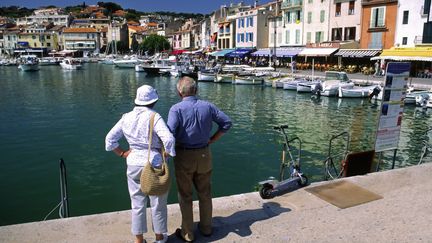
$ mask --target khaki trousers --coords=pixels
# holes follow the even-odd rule
[[[175,172],[178,190],[178,196],[180,208],[182,216],[182,234],[185,239],[190,241],[194,240],[193,227],[193,218],[192,199],[193,187],[195,187],[199,202],[199,211],[200,217],[199,230],[204,234],[212,234],[212,205],[211,182],[212,163],[210,147],[205,147],[207,148],[190,150],[180,149],[176,149],[176,155],[174,158]]]

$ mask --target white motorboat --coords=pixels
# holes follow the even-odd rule
[[[19,64],[18,68],[23,71],[38,71],[39,69],[39,61],[36,55],[22,55],[18,60],[18,64]]]
[[[302,82],[299,82],[297,85],[297,89],[296,89],[298,93],[311,93],[314,86],[315,87],[318,83],[319,85],[320,81],[306,81]]]
[[[415,102],[416,106],[424,107],[428,107],[428,105],[432,99],[432,93],[423,93],[415,96]]]
[[[326,74],[325,81],[315,85],[311,88],[313,93],[318,94],[325,96],[334,96],[338,95],[339,89],[340,88],[346,89],[353,88],[355,84],[351,81],[350,81],[346,73],[345,72],[327,71],[326,70]]]
[[[253,85],[261,85],[265,82],[264,81],[263,77],[258,77],[254,75],[236,75],[234,79],[233,84]]]
[[[77,59],[69,58],[64,58],[60,64],[60,65],[63,69],[70,70],[75,70],[82,69],[82,65],[81,64]]]
[[[203,81],[214,82],[215,78],[215,72],[212,70],[205,70],[201,71],[198,71],[198,81]]]
[[[154,59],[152,63],[150,64],[143,64],[141,65],[144,70],[147,74],[154,75],[158,75],[166,73],[170,73],[173,69],[174,70],[176,57],[174,56],[170,56],[169,58],[165,59]]]
[[[349,88],[350,87],[347,88],[339,87],[339,92],[338,96],[341,98],[363,98],[368,97],[371,93],[377,86],[378,85],[373,85],[369,86],[356,86]]]
[[[303,79],[299,79],[287,78],[287,79],[283,84],[283,89],[286,90],[292,90],[296,91],[297,89],[298,84],[300,83],[304,83],[307,82]]]
[[[39,59],[39,65],[43,66],[52,65],[60,65],[58,64],[62,61],[57,58],[53,57],[44,57]]]
[[[232,83],[234,82],[235,74],[233,73],[216,73],[215,77],[214,82],[219,83]]]
[[[135,65],[139,64],[139,60],[137,59],[117,59],[112,61],[116,67],[121,68],[135,68]]]
[[[425,90],[415,91],[412,89],[408,89],[407,92],[404,102],[406,104],[418,104],[417,99],[419,99],[418,96],[424,96],[429,95],[429,97],[432,97],[432,90]]]

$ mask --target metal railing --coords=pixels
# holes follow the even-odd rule
[[[328,156],[324,162],[325,174],[325,180],[332,179],[336,179],[341,177],[343,173],[343,169],[341,165],[336,166],[334,160],[334,159],[338,157],[342,157],[342,159],[346,159],[345,158],[349,152],[350,136],[349,132],[345,131],[333,136],[332,136],[330,140],[329,141]],[[333,141],[337,139],[342,139],[346,142],[345,145],[344,151],[334,154],[333,147]]]
[[[59,208],[59,217],[61,218],[65,218],[69,217],[68,193],[67,190],[67,176],[65,163],[63,159],[61,158],[59,162],[60,170],[60,202],[47,214],[43,220],[45,220],[53,213],[55,209]]]

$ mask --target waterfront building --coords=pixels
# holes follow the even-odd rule
[[[360,32],[362,7],[361,0],[352,0],[348,1],[344,0],[335,0],[331,2],[330,6],[329,19],[329,41],[348,42],[359,42],[360,38],[361,30]]]
[[[206,50],[210,50],[210,43],[211,33],[210,18],[205,18],[205,19],[201,21],[201,47]]]
[[[83,56],[87,56],[88,54],[95,53],[99,53],[100,49],[100,43],[99,32],[97,32],[95,28],[66,28],[63,32],[64,50],[82,52]]]
[[[121,42],[125,43],[127,46],[129,38],[128,33],[128,27],[125,21],[114,21],[108,26],[107,39],[107,43],[113,43],[113,41],[118,42],[120,41]]]
[[[46,31],[48,32],[36,32],[30,33],[26,32],[22,32],[17,35],[18,39],[17,46],[14,51],[16,53],[34,53],[40,56],[47,56],[48,52],[54,50],[58,50],[58,43],[56,34]]]
[[[81,18],[77,19],[73,19],[70,25],[71,28],[94,28],[98,31],[100,31],[105,28],[107,28],[110,24],[110,19],[108,18]]]
[[[303,18],[303,0],[283,0],[281,6],[283,18],[284,34],[280,37],[282,38],[281,45],[288,46],[301,46],[305,44],[303,37],[303,27],[304,23]]]
[[[396,0],[362,0],[362,11],[361,31],[360,48],[365,49],[388,49],[394,45],[396,28],[397,9],[398,1]]]
[[[225,21],[219,22],[218,25],[219,29],[217,33],[218,38],[217,39],[217,49],[230,49],[235,47],[235,42],[234,44],[235,36],[235,30],[234,26],[236,22],[227,20]]]
[[[422,9],[422,14],[428,16],[427,19],[426,23],[424,24],[422,40],[422,43],[432,43],[432,5],[431,0],[424,0],[424,3]]]
[[[201,44],[201,27],[200,23],[196,23],[198,24],[194,24],[191,29],[191,39],[192,44],[191,49],[194,50],[202,49],[203,47]]]
[[[134,42],[138,43],[138,44],[142,42],[143,38],[142,37],[146,32],[146,27],[137,25],[128,25],[128,32],[129,36],[128,43],[129,49],[132,49],[132,43]]]
[[[235,47],[236,39],[236,34],[237,30],[236,24],[237,14],[240,12],[244,12],[252,8],[250,5],[246,5],[242,2],[236,4],[232,3],[228,6],[224,4],[210,15],[210,45],[207,49],[222,49],[231,48]],[[221,41],[218,40],[221,39]]]
[[[62,25],[69,26],[70,22],[72,19],[71,15],[67,14],[64,13],[63,9],[59,8],[51,8],[47,9],[43,9],[35,10],[32,15],[24,17],[17,19],[17,25],[29,25],[37,23],[37,24],[41,24],[45,22],[49,23],[53,23],[55,25]]]
[[[254,8],[244,11],[239,12],[236,14],[235,21],[236,32],[235,33],[235,47],[240,48],[263,48],[269,46],[269,16],[275,12],[268,4],[267,6],[258,6]]]
[[[182,32],[180,31],[178,31],[174,33],[173,34],[171,45],[173,50],[181,50],[182,48]]]
[[[21,31],[17,28],[10,28],[12,29],[5,30],[3,34],[3,45],[4,49],[3,49],[5,54],[10,56],[14,55],[14,50],[17,48],[18,44],[18,35]]]
[[[57,51],[60,50],[64,50],[63,34],[63,30],[67,27],[63,25],[56,25],[49,29],[48,31],[54,34],[57,41]]]
[[[315,43],[319,43],[330,40],[329,35],[329,31],[330,25],[332,25],[330,13],[330,6],[333,2],[333,0],[306,0],[304,3],[304,27],[303,36],[304,44]]]
[[[396,35],[395,39],[394,46],[407,47],[413,47],[423,42],[423,33],[424,27],[427,22],[428,18],[428,11],[425,11],[425,5],[420,2],[427,2],[423,0],[399,0],[398,4],[398,8],[396,30]],[[429,1],[429,7],[430,5],[430,0]]]

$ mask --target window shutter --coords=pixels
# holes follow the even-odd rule
[[[382,8],[379,8],[378,11],[378,20],[377,27],[383,27],[384,25],[384,10],[386,9]]]

